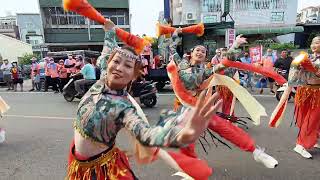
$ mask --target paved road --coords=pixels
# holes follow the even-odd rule
[[[7,131],[7,141],[0,145],[0,180],[14,179],[37,180],[60,180],[65,176],[66,162],[69,144],[72,138],[72,120],[75,116],[76,108],[78,102],[69,103],[65,102],[61,95],[50,93],[10,93],[0,92],[2,97],[7,101],[11,108],[4,120],[0,122],[0,126],[5,126]],[[296,128],[289,126],[293,118],[293,106],[291,102],[287,110],[286,119],[279,129],[271,129],[267,128],[267,118],[263,119],[262,124],[258,127],[251,125],[248,131],[256,140],[257,144],[261,146],[266,147],[266,151],[278,159],[280,163],[278,168],[274,169],[266,169],[261,164],[257,164],[249,153],[242,152],[235,147],[231,150],[220,144],[216,148],[212,142],[209,150],[209,155],[205,155],[199,144],[198,151],[202,158],[207,159],[209,163],[214,169],[214,175],[209,179],[215,179],[219,180],[226,179],[230,180],[237,179],[253,180],[272,179],[276,180],[283,179],[298,180],[303,179],[314,180],[319,179],[320,169],[320,150],[313,150],[314,160],[306,160],[301,158],[292,151],[294,145],[297,132]],[[137,166],[133,164],[133,169],[140,179],[146,180],[153,179],[178,179],[169,176],[174,172],[159,161],[149,166]],[[162,108],[171,108],[173,96],[167,95],[161,95],[157,107],[145,110],[152,124],[156,122],[157,115]],[[268,96],[260,96],[257,98],[266,108],[269,115],[276,102],[275,98]],[[128,143],[125,136],[121,134],[117,143],[122,147],[126,147]],[[245,111],[239,106],[237,106],[237,114],[242,116],[246,115]]]

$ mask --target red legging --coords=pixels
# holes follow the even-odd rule
[[[208,126],[209,129],[215,132],[225,139],[227,140],[239,148],[244,151],[251,152],[252,152],[256,149],[254,140],[249,136],[250,135],[240,128],[232,124],[231,122],[224,119],[216,115],[212,117],[211,121]],[[189,156],[196,158],[197,156],[195,152],[195,144],[190,144],[188,147],[184,148],[180,148],[180,152]]]
[[[301,144],[304,148],[308,149],[312,148],[316,144],[319,137],[320,125],[320,107],[314,108],[312,108],[310,104],[304,104],[297,108],[296,111],[297,126],[299,127],[299,133],[297,139],[297,144]]]

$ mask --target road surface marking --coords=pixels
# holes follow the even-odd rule
[[[15,93],[22,94],[50,94],[54,95],[57,94],[57,95],[61,93],[47,92],[0,92],[2,94],[17,94]],[[162,94],[164,93],[158,93],[159,96],[174,96],[174,94],[172,93],[168,93]],[[273,95],[252,95],[255,97],[276,97]]]
[[[54,92],[6,92],[8,91],[2,92],[0,91],[1,94],[55,94]],[[56,95],[57,94],[59,93],[56,93]]]
[[[24,118],[28,118],[43,119],[53,119],[68,120],[73,120],[76,118],[70,117],[62,117],[46,116],[33,116],[17,115],[3,115],[3,117],[9,117]]]
[[[252,95],[255,97],[274,97],[274,95]],[[173,93],[163,94],[160,93],[157,95],[162,96],[174,96],[174,94]]]

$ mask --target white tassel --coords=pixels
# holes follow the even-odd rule
[[[185,173],[181,172],[178,172],[172,175],[173,176],[179,176],[183,178],[180,180],[194,180],[194,179]]]

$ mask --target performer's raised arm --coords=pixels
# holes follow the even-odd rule
[[[100,68],[103,73],[101,74],[104,74],[107,65],[106,61],[108,60],[114,49],[118,47],[118,44],[116,40],[115,24],[111,21],[107,21],[104,26],[105,36],[104,40],[104,44],[103,49],[101,55],[97,60],[97,66],[100,67]],[[103,77],[103,76],[104,75],[100,76]]]

